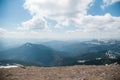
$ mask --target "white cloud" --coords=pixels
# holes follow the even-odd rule
[[[63,40],[78,39],[89,39],[98,38],[96,39],[100,38],[98,39],[103,38],[111,38],[115,39],[116,38],[120,38],[119,33],[117,32],[110,32],[112,33],[106,32],[102,32],[104,33],[98,32],[94,33],[90,32],[84,32],[79,29],[76,30],[74,31],[75,30],[71,31],[73,30],[70,31],[58,33],[54,32],[48,32],[50,33],[46,32],[42,32],[30,31],[28,32],[24,31],[20,32],[22,31],[9,31],[5,30],[4,35],[0,35],[0,37],[4,38],[5,39],[22,39],[26,40],[35,39],[54,39],[52,40],[56,39],[61,40],[61,39]]]
[[[2,28],[0,28],[0,34],[4,33],[5,31],[6,33],[6,30]]]
[[[7,31],[5,29],[1,28],[0,29],[0,37],[3,37],[4,35]]]
[[[103,0],[103,4],[104,3],[101,7],[103,9],[106,7],[111,5],[117,2],[120,2],[120,0]]]
[[[111,32],[119,32],[120,31],[120,27],[119,23],[120,21],[120,17],[114,17],[109,14],[107,14],[103,16],[93,16],[89,15],[83,16],[85,15],[81,16],[83,15],[80,16],[76,19],[75,20],[76,24],[78,24],[78,27],[83,29],[83,31],[90,32],[94,32],[94,33],[98,31],[101,32],[106,32],[104,31]]]
[[[84,16],[87,12],[87,10],[91,4],[92,4],[93,0],[73,0],[75,1],[71,0],[62,0],[58,1],[54,0],[26,0],[24,4],[24,8],[26,9],[30,12],[33,17],[33,18],[29,20],[22,23],[21,27],[17,28],[23,30],[39,29],[44,29],[48,27],[47,23],[48,23],[46,19],[44,18],[48,18],[56,21],[58,21],[56,22],[60,24],[57,26],[66,26],[67,24],[67,27],[69,22],[65,21],[67,20],[70,21],[70,19],[76,17],[80,14],[84,14]]]
[[[47,23],[44,19],[45,18],[41,18],[38,16],[34,16],[33,18],[29,20],[22,23],[21,26],[23,27],[18,27],[19,30],[40,30],[47,29],[48,28]]]
[[[64,16],[68,17],[71,16],[69,17],[75,16],[80,13],[86,14],[86,9],[90,7],[87,6],[89,5],[94,1],[92,0],[73,0],[75,1],[71,0],[62,0],[58,1],[54,0],[33,0],[35,1],[31,0],[26,0],[25,4],[24,5],[25,9],[28,9],[31,13],[33,15],[39,14],[40,15],[43,17],[44,15],[44,17],[53,16],[58,17],[56,16],[60,17],[58,16]]]
[[[29,20],[22,23],[18,29],[21,30],[28,30],[29,32],[24,32],[26,31],[20,32],[12,32],[8,35],[10,36],[11,33],[11,37],[14,36],[19,37],[16,35],[18,35],[22,38],[28,37],[31,38],[69,38],[90,38],[95,37],[93,38],[102,37],[119,37],[120,29],[119,23],[120,21],[120,17],[115,17],[110,15],[109,13],[102,16],[98,15],[97,16],[87,15],[87,10],[94,2],[94,0],[62,0],[58,1],[54,0],[25,0],[24,7],[24,8],[28,10],[33,17]],[[58,23],[53,27],[58,29],[62,27],[68,27],[68,28],[72,26],[78,28],[75,30],[66,30],[66,32],[60,33],[55,33],[50,31],[49,28],[48,23],[51,22],[46,20],[46,19],[50,19],[55,21]],[[103,6],[105,7],[117,2],[120,1],[120,0],[103,0],[104,4]],[[31,32],[36,30],[42,30],[44,31],[36,32]],[[57,29],[52,29],[55,30]]]

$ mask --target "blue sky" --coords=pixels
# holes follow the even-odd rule
[[[95,0],[94,5],[91,7],[90,8],[88,11],[88,14],[95,15],[106,15],[104,14],[109,13],[113,16],[120,16],[120,2],[115,3],[110,6],[109,6],[104,9],[100,8],[102,7],[100,6],[104,4],[102,0]]]
[[[22,22],[31,18],[31,16],[28,11],[24,9],[22,5],[23,5],[25,1],[23,0],[11,0],[13,1],[9,0],[0,0],[0,25],[1,27],[5,27],[8,28],[6,27],[16,26],[16,24],[20,24]]]
[[[62,39],[66,38],[70,39],[70,38],[74,39],[88,38],[112,38],[111,36],[115,36],[113,38],[120,38],[119,34],[120,30],[119,22],[120,20],[120,0],[63,0],[59,1],[53,0],[0,0],[0,36],[7,38],[54,38],[54,39],[58,38]]]

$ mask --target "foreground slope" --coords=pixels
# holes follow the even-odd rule
[[[82,65],[84,66],[74,66],[58,67],[22,67],[7,69],[0,69],[0,80],[120,80],[120,65],[116,65],[102,66],[86,66]]]

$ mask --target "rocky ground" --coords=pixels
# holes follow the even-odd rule
[[[74,66],[58,67],[33,67],[35,66],[28,67],[30,66],[26,67],[22,67],[12,68],[7,69],[1,68],[0,71],[0,80],[120,80],[120,65],[116,65],[102,66],[88,66],[82,65],[84,66]]]

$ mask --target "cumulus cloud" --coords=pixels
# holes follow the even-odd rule
[[[23,27],[18,27],[19,30],[36,30],[47,29],[48,28],[47,23],[44,19],[45,18],[37,17],[39,16],[34,16],[33,18],[29,20],[22,23],[21,26]]]
[[[83,29],[83,31],[91,32],[95,32],[100,31],[98,32],[103,32],[108,31],[106,32],[113,31],[119,31],[120,29],[120,24],[119,26],[120,18],[120,17],[114,17],[109,14],[105,14],[104,16],[94,16],[88,15],[84,16],[83,14],[83,16],[79,16],[79,17],[75,19],[76,24],[78,24],[78,27]]]
[[[120,28],[119,24],[120,20],[120,17],[116,17],[112,16],[108,13],[102,16],[98,15],[94,16],[90,15],[87,15],[87,10],[93,5],[94,1],[95,0],[62,0],[58,1],[54,0],[25,0],[25,2],[23,6],[25,9],[29,11],[32,16],[32,18],[31,19],[26,21],[22,23],[18,29],[21,30],[28,30],[32,31],[39,30],[46,30],[46,32],[32,33],[34,32],[28,33],[23,33],[23,32],[18,34],[18,35],[23,34],[23,35],[25,34],[29,36],[31,36],[31,35],[37,38],[38,36],[45,37],[60,37],[61,35],[62,39],[64,36],[71,38],[69,37],[88,37],[92,37],[96,35],[97,37],[101,36],[98,34],[100,34],[104,37],[106,37],[108,34],[110,38],[112,36],[110,35],[119,36],[118,33],[120,32]],[[51,32],[52,31],[48,29],[50,28],[48,24],[49,23],[51,22],[46,19],[48,19],[56,21],[56,25],[52,27],[56,28],[52,30],[54,30],[65,27],[69,27],[68,28],[72,26],[77,28],[76,30],[72,30],[70,31],[66,29],[66,32],[60,33],[59,34],[57,33]],[[105,7],[108,6],[120,1],[120,0],[103,0],[104,5],[101,6]],[[77,36],[80,35],[82,36]],[[49,32],[47,32],[48,30]],[[105,32],[105,36],[104,34]]]
[[[4,36],[4,35],[7,31],[5,29],[1,28],[0,29],[0,37],[3,36]]]
[[[87,10],[91,4],[92,4],[93,0],[73,0],[75,1],[71,0],[62,0],[58,1],[54,0],[25,0],[25,2],[23,6],[24,6],[24,8],[28,10],[33,17],[33,18],[29,20],[22,23],[21,27],[17,28],[23,30],[38,29],[44,29],[49,26],[46,24],[48,23],[46,19],[47,18],[57,21],[58,25],[59,24],[58,26],[64,25],[63,26],[69,25],[66,23],[71,23],[66,21],[72,21],[69,19],[76,17],[80,14],[87,14]]]
[[[42,16],[55,16],[55,17],[59,16],[63,16],[63,15],[67,17],[69,16],[71,16],[69,17],[74,16],[80,13],[86,14],[87,11],[85,10],[90,7],[87,7],[94,1],[92,0],[73,0],[75,1],[71,0],[62,0],[58,1],[54,0],[33,0],[35,1],[31,0],[26,0],[26,2],[24,4],[25,9],[28,9],[32,15],[40,14]]]
[[[100,7],[103,9],[106,7],[118,2],[120,2],[120,0],[103,0],[103,5]]]

